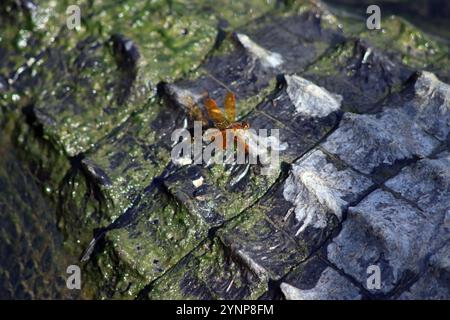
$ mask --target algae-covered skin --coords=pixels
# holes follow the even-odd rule
[[[12,84],[26,67],[31,65],[35,62],[40,51],[43,50],[52,43],[60,31],[61,27],[65,25],[66,19],[66,10],[72,1],[64,0],[58,1],[42,0],[37,3],[27,0],[14,1],[10,0],[4,0],[0,7],[1,17],[0,26],[2,30],[0,38],[0,52],[2,56],[0,64],[0,73]],[[75,3],[84,11],[88,8],[88,1],[82,0]]]
[[[73,39],[58,38],[36,65],[36,76],[31,72],[31,81],[24,75],[22,83],[35,83],[31,96],[37,95],[33,112],[35,122],[43,126],[43,138],[52,142],[56,148],[71,156],[73,168],[64,172],[65,178],[54,178],[61,181],[60,198],[63,210],[60,225],[68,239],[86,244],[95,226],[107,226],[121,215],[132,215],[132,223],[142,211],[144,200],[140,200],[144,189],[161,170],[167,161],[169,148],[168,135],[176,126],[181,126],[179,117],[187,114],[177,109],[171,110],[157,102],[151,102],[138,110],[136,115],[124,120],[133,109],[114,108],[106,114],[99,127],[92,120],[105,100],[115,104],[119,100],[127,101],[128,97],[117,97],[124,92],[133,96],[132,88],[122,88],[123,83],[116,80],[124,77],[147,77],[140,72],[135,76],[131,70],[118,68],[123,61],[136,63],[138,70],[148,70],[134,60],[134,56],[120,50],[129,41],[122,37],[108,39],[104,42],[91,38],[82,39],[86,34],[98,32],[92,24]],[[267,177],[251,168],[249,175],[244,167],[225,170],[219,165],[205,172],[205,185],[201,188],[203,195],[191,185],[194,171],[183,169],[164,182],[168,189],[191,210],[195,219],[210,226],[218,225],[239,213],[258,199],[277,178],[279,170]],[[242,115],[251,110],[275,87],[275,74],[280,71],[266,63],[266,57],[258,55],[259,45],[248,40],[245,34],[230,34],[220,46],[227,47],[229,43],[236,48],[234,54],[220,53],[208,59],[205,70],[213,72],[218,78],[214,85],[220,91],[208,90],[218,100],[225,89],[219,84],[222,80],[231,85],[232,77],[241,78],[242,71],[217,74],[224,62],[232,66],[233,57],[242,57],[243,67],[249,70],[256,64],[265,79],[262,88],[255,87],[243,95],[239,92],[251,84],[251,77],[234,87],[238,95],[238,114]],[[122,224],[119,219],[119,229],[114,228],[106,237],[110,247],[123,253],[112,264],[113,268],[124,264],[120,257],[132,256],[132,245],[130,224]],[[289,101],[284,91],[284,101],[275,96],[261,105],[261,112],[253,112],[249,117],[255,129],[269,127],[284,128],[283,121],[264,116],[264,108],[272,108],[276,99],[280,110],[289,106]],[[293,129],[282,131],[282,137],[295,142],[296,148],[289,156],[282,155],[282,159],[294,159],[328,131],[312,130],[304,142],[295,141]],[[163,261],[162,257],[171,254],[164,247],[155,251],[149,243],[143,246],[148,257],[155,256],[154,260]],[[310,20],[312,13],[304,13],[304,19],[299,20],[307,28],[309,23],[318,23],[320,29],[320,20]],[[210,203],[216,195],[223,198],[214,205],[217,215],[210,212],[203,214],[211,209]],[[290,17],[283,12],[272,24],[276,26]],[[147,283],[155,277],[144,264],[143,268]],[[333,38],[320,38],[320,34],[312,34],[321,42],[333,44]],[[310,51],[306,41],[300,39],[300,48],[305,53]],[[168,92],[168,100],[173,101],[175,109],[180,103]],[[212,193],[204,187],[215,184],[220,187]],[[167,269],[177,261],[174,259],[165,263],[163,270]],[[167,120],[175,116],[173,124],[164,126],[163,120]],[[70,134],[74,128],[83,128],[82,133]],[[49,83],[56,85],[56,90],[46,91]],[[185,246],[178,256],[182,256],[188,252],[189,246]],[[184,183],[188,183],[193,194],[187,192]],[[67,55],[64,49],[70,47],[74,49]],[[75,72],[65,73],[72,65]],[[102,132],[112,132],[102,139]],[[88,151],[84,157],[73,156]],[[134,214],[129,212],[136,208],[142,208]],[[80,245],[73,249],[80,255]],[[333,126],[333,122],[326,122],[329,129]],[[105,92],[105,88],[112,88],[113,92]],[[165,132],[166,142],[160,142]],[[135,263],[141,264],[143,260],[135,259]],[[277,32],[281,34],[285,31],[280,28]],[[197,244],[201,237],[191,243]],[[246,178],[238,179],[243,173]],[[287,54],[290,48],[284,48]],[[62,98],[66,103],[61,105]],[[139,104],[131,106],[137,108]]]
[[[153,101],[142,108],[100,142],[80,160],[81,170],[73,177],[67,179],[63,190],[64,208],[63,216],[64,226],[72,224],[76,216],[89,226],[94,225],[107,227],[111,222],[114,230],[107,234],[107,238],[113,246],[125,252],[130,250],[128,236],[130,232],[121,220],[135,221],[142,210],[142,204],[155,177],[159,176],[169,161],[169,155],[171,146],[170,135],[175,129],[183,127],[186,120],[191,123],[192,119],[186,101],[190,98],[195,99],[194,90],[180,88],[180,84],[163,86],[164,101]],[[215,165],[211,168],[202,168],[198,166],[189,166],[176,170],[165,179],[164,185],[177,201],[183,204],[195,218],[212,228],[237,215],[264,194],[277,178],[280,172],[279,168],[267,176],[260,174],[261,168],[250,166],[231,166]],[[287,148],[286,140],[295,144],[295,148],[286,152],[290,155],[281,154],[281,161],[293,159],[313,145],[333,127],[336,120],[335,113],[304,130],[305,139],[298,141],[294,135],[302,120],[300,116],[291,120],[293,128],[283,126],[283,120],[264,115],[265,109],[272,109],[275,103],[279,114],[283,114],[283,109],[289,114],[294,108],[285,91],[277,89],[272,97],[261,104],[260,111],[253,111],[248,118],[254,129],[275,128],[281,129],[282,147]],[[238,115],[255,108],[257,101],[271,90],[275,90],[275,72],[262,65],[258,57],[253,56],[245,49],[240,48],[239,42],[236,51],[230,57],[242,57],[243,67],[250,69],[256,64],[270,85],[260,91],[254,89],[245,94],[249,98],[241,100],[238,95]],[[214,72],[228,63],[232,68],[231,59],[227,54],[219,52],[204,63]],[[228,83],[234,78],[239,79],[242,72],[238,68],[226,74],[222,74],[219,78]],[[206,79],[199,84],[194,80],[185,84],[192,83],[193,88],[201,88],[202,83],[207,84]],[[223,94],[223,88],[216,81],[211,84]],[[193,181],[201,178],[204,183],[196,187]],[[159,255],[171,255],[163,246]],[[245,89],[252,79],[248,79],[241,87]],[[164,269],[169,267],[176,261],[168,261]],[[226,45],[233,40],[229,38],[220,45]],[[118,233],[122,234],[121,238],[109,236]],[[211,96],[219,92],[210,89]],[[148,247],[148,255],[155,250]],[[86,234],[77,238],[89,237]],[[90,187],[91,181],[96,187]],[[95,197],[97,191],[101,196]]]
[[[167,162],[167,147],[150,146],[156,143],[164,134],[160,131],[172,132],[176,127],[156,124],[165,116],[166,110],[159,114],[154,122],[157,128],[151,128],[145,125],[147,118],[156,113],[157,104],[142,108],[141,116],[137,116],[124,124],[122,129],[114,130],[133,110],[146,103],[145,98],[154,94],[147,91],[146,86],[140,87],[145,82],[153,85],[162,80],[168,81],[196,68],[194,64],[202,61],[204,55],[211,50],[216,35],[218,22],[214,15],[207,15],[204,6],[186,2],[176,2],[158,1],[153,3],[141,2],[131,5],[125,2],[117,6],[101,5],[95,8],[99,15],[92,18],[87,29],[103,34],[122,33],[127,35],[128,39],[114,39],[123,42],[124,47],[133,38],[133,44],[139,52],[139,57],[136,62],[137,75],[129,74],[126,69],[122,72],[115,70],[116,66],[113,57],[109,52],[117,47],[112,43],[109,48],[106,44],[95,42],[90,47],[99,53],[99,59],[86,62],[80,59],[87,57],[92,58],[93,52],[89,54],[82,52],[76,60],[78,65],[87,66],[91,76],[86,75],[86,80],[92,80],[92,66],[99,67],[94,75],[98,75],[98,81],[84,86],[84,78],[68,79],[69,87],[72,80],[82,85],[84,89],[75,88],[75,93],[71,94],[71,89],[62,85],[64,100],[69,102],[78,97],[92,105],[92,99],[98,99],[94,105],[114,104],[116,99],[126,100],[126,105],[108,106],[108,110],[97,108],[83,109],[84,103],[75,100],[71,111],[66,104],[60,105],[61,97],[53,92],[44,96],[39,104],[43,105],[42,114],[38,113],[46,128],[53,131],[56,140],[60,140],[68,155],[73,156],[91,148],[96,151],[88,152],[86,163],[92,163],[102,169],[112,181],[112,186],[107,186],[106,197],[112,199],[112,207],[107,221],[111,222],[133,202],[133,195],[138,195]],[[141,138],[137,138],[134,133],[126,135],[123,132],[115,135],[119,130],[125,130],[133,121],[142,126]],[[113,80],[125,77],[136,77],[136,90],[127,87],[122,88],[122,82],[114,84]],[[60,115],[67,114],[59,120],[47,119],[46,115],[53,104],[57,107],[63,107],[64,113],[55,112]],[[133,176],[124,175],[122,170],[132,163]],[[129,91],[131,96],[138,90],[137,99],[116,95]],[[102,138],[102,132],[113,131],[96,146],[93,144]],[[140,169],[136,167],[136,162],[149,164]],[[122,167],[116,167],[122,156],[125,160]],[[130,149],[117,152],[119,145]],[[245,19],[239,20],[240,15],[236,12],[236,19],[245,24]],[[164,25],[164,32],[155,29]],[[90,90],[90,85],[99,86],[99,88]],[[71,113],[79,114],[79,122],[76,116],[70,116]],[[179,113],[166,113],[175,117]],[[133,141],[137,142],[142,146],[134,146]],[[51,130],[53,121],[57,128]],[[148,153],[144,148],[153,148]],[[187,9],[192,15],[185,15]],[[111,87],[114,91],[102,89]],[[104,28],[97,26],[100,21]],[[106,92],[99,97],[99,92]],[[168,52],[163,51],[166,45]],[[78,43],[77,48],[83,46]],[[201,10],[202,14],[196,15]]]
[[[154,300],[165,299],[256,299],[264,292],[266,284],[265,279],[261,278],[245,265],[243,265],[240,257],[231,253],[227,247],[216,237],[213,241],[203,241],[199,246],[183,259],[171,270],[153,284],[151,288],[147,288],[141,292],[140,298],[146,298]]]
[[[252,23],[236,29],[231,33],[225,33],[223,42],[215,54],[211,55],[197,72],[187,80],[182,80],[167,88],[167,93],[182,106],[186,107],[188,103],[187,96],[191,96],[195,103],[200,104],[200,99],[205,92],[218,101],[223,101],[227,91],[234,92],[239,101],[238,115],[243,115],[250,111],[274,89],[275,78],[278,74],[286,72],[293,73],[302,71],[309,64],[319,57],[328,49],[343,40],[343,36],[337,26],[330,23],[333,17],[330,13],[322,9],[300,1],[298,5],[284,6],[269,14],[257,19]]]
[[[212,48],[216,37],[216,19],[199,8],[183,3],[175,3],[163,1],[149,3],[142,1],[132,5],[125,3],[117,6],[93,7],[94,16],[78,31],[62,28],[58,36],[18,82],[20,90],[31,96],[37,118],[43,126],[46,137],[65,151],[68,156],[74,156],[91,148],[116,126],[125,121],[132,111],[143,105],[147,99],[153,97],[158,81],[174,79],[195,68]]]
[[[308,67],[303,76],[326,88],[330,91],[343,95],[343,110],[361,113],[376,111],[376,103],[388,95],[401,89],[402,85],[413,73],[413,69],[405,65],[398,59],[396,55],[386,55],[370,44],[359,39],[350,39],[338,47],[332,52]]]
[[[338,226],[342,210],[362,197],[374,185],[370,180],[343,167],[343,164],[325,156],[322,152],[316,151],[305,156],[305,160],[299,162],[293,170],[273,184],[271,188],[260,200],[217,231],[217,241],[212,244],[207,241],[178,263],[175,268],[156,281],[151,287],[148,298],[153,299],[178,299],[182,298],[197,299],[254,299],[258,297],[265,298],[262,291],[270,280],[280,280],[288,273],[288,278],[298,285],[300,276],[311,283],[322,273],[313,267],[327,265],[316,258],[305,261],[307,257],[321,248]],[[304,179],[301,185],[293,181],[300,174],[315,175],[317,179],[323,179],[324,183],[331,177],[331,182],[326,187],[326,195],[314,189],[314,184]],[[305,216],[301,218],[301,212],[307,212],[318,217],[323,214],[323,221]],[[237,261],[240,267],[236,270],[233,264]],[[304,273],[298,274],[297,266]],[[323,203],[323,199],[329,199],[327,203]],[[252,276],[243,277],[242,273]],[[332,206],[336,202],[339,206]]]
[[[403,16],[392,15],[387,8],[382,11],[381,30],[367,30],[365,23],[367,16],[365,12],[366,7],[359,2],[357,3],[365,8],[356,9],[356,15],[350,15],[344,10],[333,10],[333,13],[337,15],[339,23],[343,30],[348,36],[352,36],[365,41],[376,49],[383,52],[384,55],[400,61],[406,66],[413,70],[426,70],[435,73],[445,80],[449,79],[450,71],[448,67],[450,54],[450,49],[448,39],[433,35],[428,34],[409,21],[422,22],[434,18],[419,18],[406,20]],[[424,12],[431,12],[435,10],[436,5],[430,2],[422,4]],[[407,5],[412,7],[420,2],[417,1]],[[444,27],[441,31],[445,33],[448,27]],[[444,9],[438,12],[445,16]],[[427,5],[434,9],[426,9]],[[393,1],[392,5],[395,6],[397,3]],[[418,4],[418,9],[422,6]],[[448,17],[444,18],[448,21]]]
[[[92,181],[97,187],[105,201],[102,215],[96,223],[105,226],[113,221],[132,205],[133,201],[138,197],[151,182],[153,178],[159,175],[168,162],[170,154],[170,132],[175,129],[176,124],[181,125],[181,119],[177,119],[180,113],[164,110],[160,103],[154,101],[132,116],[125,122],[101,141],[95,150],[87,153],[79,162],[79,168],[73,177],[74,182],[67,186],[66,196],[68,201],[71,196],[76,197],[90,191],[82,184],[78,184],[74,181],[82,181],[86,178]],[[84,214],[84,209],[79,206],[79,201],[75,199],[69,212],[77,211],[80,217],[90,218]],[[166,120],[172,118],[173,122],[166,126],[159,126],[162,118]],[[93,204],[98,206],[99,200],[92,199]],[[73,213],[66,213],[70,216]]]
[[[175,1],[159,0],[157,1],[124,1],[112,7],[110,3],[94,5],[94,10],[99,13],[88,23],[92,24],[91,28],[99,30],[104,34],[124,34],[131,38],[140,48],[142,59],[139,64],[145,79],[155,84],[159,81],[173,81],[198,67],[214,45],[218,31],[217,27],[222,21],[230,27],[236,27],[268,12],[275,7],[275,1],[218,1],[212,2],[179,0]]]
[[[84,292],[68,290],[66,286],[66,269],[69,265],[78,263],[77,257],[63,254],[63,238],[57,229],[56,218],[56,209],[46,196],[41,193],[40,185],[36,181],[36,177],[25,162],[21,161],[8,137],[2,135],[0,142],[0,190],[0,214],[1,218],[0,231],[0,281],[0,298],[5,299],[79,299],[85,297]]]
[[[221,11],[202,2],[178,1],[140,1],[131,3],[123,2],[116,5],[107,2],[95,4],[88,10],[81,6],[82,24],[78,31],[65,28],[53,33],[52,41],[45,43],[43,54],[32,58],[29,70],[25,69],[15,84],[20,96],[27,95],[34,104],[34,111],[39,122],[43,125],[45,137],[56,144],[70,156],[75,156],[90,149],[102,138],[154,95],[157,83],[161,81],[172,81],[197,68],[209,52],[213,49],[218,31],[217,27],[222,14],[230,19],[231,25],[244,24],[249,18],[263,14],[273,6],[270,2],[255,6],[253,13],[245,18],[243,12],[248,6],[236,3],[237,10]],[[53,26],[63,27],[63,23],[60,19],[49,23]],[[50,8],[49,12],[54,16],[58,9]],[[37,12],[48,10],[44,7]]]

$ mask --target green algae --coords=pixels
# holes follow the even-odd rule
[[[269,94],[275,90],[277,83],[276,77],[272,77],[269,81],[269,85],[263,88],[256,94],[247,98],[238,101],[237,110],[237,119],[241,118],[255,109],[257,105],[261,103],[266,99]],[[249,125],[251,126],[251,122]]]
[[[0,167],[0,210],[2,218],[2,224],[0,228],[0,250],[1,256],[6,258],[0,262],[0,280],[2,284],[0,295],[3,299],[76,299],[92,298],[86,291],[71,291],[66,288],[66,269],[69,265],[78,264],[78,257],[74,251],[67,248],[62,235],[57,228],[57,202],[54,196],[53,183],[52,179],[57,179],[58,172],[44,171],[50,169],[31,161],[21,148],[17,148],[16,123],[25,123],[24,119],[20,119],[15,122],[11,120],[13,112],[9,114],[10,122],[2,126]],[[41,142],[29,139],[24,146],[29,153],[40,151],[41,159],[46,165],[55,165],[54,170],[62,169]],[[88,288],[84,283],[83,288]]]
[[[110,185],[100,187],[102,191],[110,201],[108,211],[110,216],[106,217],[110,223],[114,220],[129,207],[136,196],[141,193],[146,186],[149,185],[154,177],[160,174],[168,162],[170,155],[169,151],[163,148],[154,148],[158,141],[158,134],[151,125],[156,118],[162,106],[159,102],[151,104],[142,111],[131,117],[120,129],[117,133],[110,136],[93,152],[86,156],[87,158],[105,171],[111,181]],[[152,159],[148,159],[150,152]]]
[[[59,183],[71,166],[62,152],[57,152],[52,144],[47,140],[42,137],[40,126],[33,121],[32,115],[28,114],[29,108],[18,103],[13,104],[7,103],[8,107],[7,110],[2,103],[2,109],[5,113],[0,118],[1,124],[2,136],[8,139],[10,144],[14,147],[16,156],[22,161],[27,164],[33,175],[39,183],[44,194],[51,199],[53,203],[58,203],[58,198],[57,191],[59,187]]]
[[[8,54],[4,54],[5,59],[0,62],[0,74],[8,75],[14,72],[19,72],[21,66],[31,65],[36,59],[37,53],[52,44],[60,31],[61,27],[65,25],[67,16],[66,11],[67,7],[73,3],[67,0],[57,1],[45,0],[39,1],[39,5],[29,5],[30,9],[19,8],[15,1],[5,0],[0,7],[0,14],[2,18],[0,22],[0,27],[2,31],[0,38],[0,48]],[[88,0],[77,1],[77,4],[83,12],[87,9]]]
[[[343,45],[340,45],[336,48],[329,54],[321,58],[307,69],[306,74],[309,72],[318,73],[324,76],[338,76],[340,72],[339,67],[345,64],[348,60],[353,57],[354,44],[348,42]],[[346,75],[351,76],[351,72]]]
[[[184,7],[179,7],[172,13],[166,1],[155,3],[140,2],[131,9],[129,3],[100,10],[99,15],[83,21],[83,28],[77,31],[63,28],[51,44],[45,55],[32,65],[32,79],[38,83],[30,87],[24,86],[20,89],[35,102],[36,108],[42,116],[39,120],[43,122],[45,133],[59,145],[70,157],[93,148],[98,140],[102,138],[115,127],[126,120],[131,112],[144,104],[146,100],[153,96],[156,84],[162,80],[168,81],[178,77],[195,67],[193,63],[200,63],[212,47],[215,39],[216,31],[215,23],[204,23],[206,14],[203,18],[192,15],[181,16]],[[131,89],[123,88],[122,78],[126,75],[119,67],[109,44],[110,36],[116,33],[126,33],[129,38],[137,47],[142,58],[138,59],[136,82],[127,84]],[[117,97],[122,90],[131,90],[131,96]],[[96,27],[99,22],[108,25],[108,29]],[[135,22],[131,26],[119,17]],[[182,28],[187,28],[188,33],[183,35]],[[86,40],[90,36],[99,40]],[[120,102],[124,99],[128,100],[125,105]],[[159,26],[165,27],[158,31]]]
[[[187,1],[141,1],[136,3],[123,2],[112,7],[108,3],[96,5],[91,9],[95,13],[88,19],[83,20],[80,30],[59,29],[63,24],[62,18],[56,19],[39,18],[55,29],[52,33],[52,40],[45,44],[50,46],[50,51],[31,65],[33,77],[39,83],[30,88],[24,87],[20,89],[36,103],[36,109],[42,113],[45,134],[71,157],[95,147],[96,143],[115,127],[126,120],[129,114],[154,94],[152,90],[159,81],[172,81],[196,69],[213,47],[217,33],[218,18],[207,11],[203,2],[195,3]],[[120,89],[115,81],[123,76],[107,43],[112,34],[125,34],[137,47],[141,56],[138,61],[136,82],[133,86],[131,96],[125,106],[116,102],[117,96],[111,88]],[[231,14],[212,8],[213,12],[222,13],[237,20],[231,19],[232,24],[245,21],[242,17],[248,6],[235,3],[239,10],[230,9]],[[59,12],[66,6],[62,3],[56,8],[40,8],[39,16],[55,11]],[[98,37],[98,41],[92,41],[86,45],[83,40],[90,36]],[[89,60],[82,61],[81,68],[79,60],[84,58],[83,54],[90,54]],[[62,57],[58,51],[63,49],[66,53]],[[255,10],[255,16],[261,11]],[[41,21],[39,28],[44,28]]]
[[[220,187],[221,196],[227,200],[222,202],[220,200],[216,210],[227,220],[228,220],[236,216],[260,198],[270,187],[276,180],[280,172],[279,170],[273,170],[269,175],[264,175],[254,171],[255,167],[251,164],[248,171],[242,179],[246,181],[244,183],[241,187],[237,186],[240,181],[234,181],[239,174],[239,173],[232,175],[230,171],[225,171],[224,165],[214,165],[210,172],[210,176],[206,178],[206,181]]]
[[[307,68],[302,75],[306,78],[310,79],[332,92],[343,95],[344,99],[342,105],[342,110],[357,113],[365,113],[371,108],[374,103],[380,101],[388,95],[401,90],[403,83],[412,73],[407,66],[403,66],[399,60],[397,67],[385,67],[391,63],[392,57],[380,56],[378,51],[373,49],[369,44],[362,43],[358,40],[350,40],[339,46]],[[379,74],[379,78],[370,77],[371,74]],[[359,100],[353,97],[361,97],[364,96],[364,100]],[[365,62],[364,59],[370,60]]]
[[[89,285],[89,294],[96,299],[133,299],[135,295],[142,287],[145,279],[129,265],[122,261],[115,251],[114,246],[109,242],[106,243],[101,252],[97,255],[93,261],[83,266],[83,272],[86,276],[86,281]]]

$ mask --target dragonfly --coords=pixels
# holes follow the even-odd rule
[[[249,154],[249,148],[242,130],[246,130],[250,128],[249,123],[245,121],[239,122],[236,121],[236,100],[235,96],[232,92],[228,91],[225,98],[224,105],[224,114],[215,101],[207,94],[204,103],[208,116],[213,122],[215,127],[221,131],[223,144],[220,148],[225,149],[227,145],[226,138],[226,134],[227,130],[231,130],[233,134],[235,142],[242,144],[246,153]]]

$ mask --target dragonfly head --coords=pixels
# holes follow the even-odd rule
[[[243,129],[249,129],[250,127],[249,123],[245,121],[244,120],[241,124]]]

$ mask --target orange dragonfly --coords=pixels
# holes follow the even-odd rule
[[[250,127],[248,122],[244,121],[240,122],[236,122],[236,102],[235,95],[231,92],[227,92],[225,99],[225,116],[214,100],[208,96],[205,99],[204,105],[205,105],[209,118],[213,121],[215,127],[221,131],[223,140],[223,144],[222,149],[225,149],[227,145],[226,142],[226,130],[232,130],[234,137],[235,141],[244,145],[244,149],[247,154],[249,151],[249,147],[244,138],[239,136],[239,130],[245,130]]]

